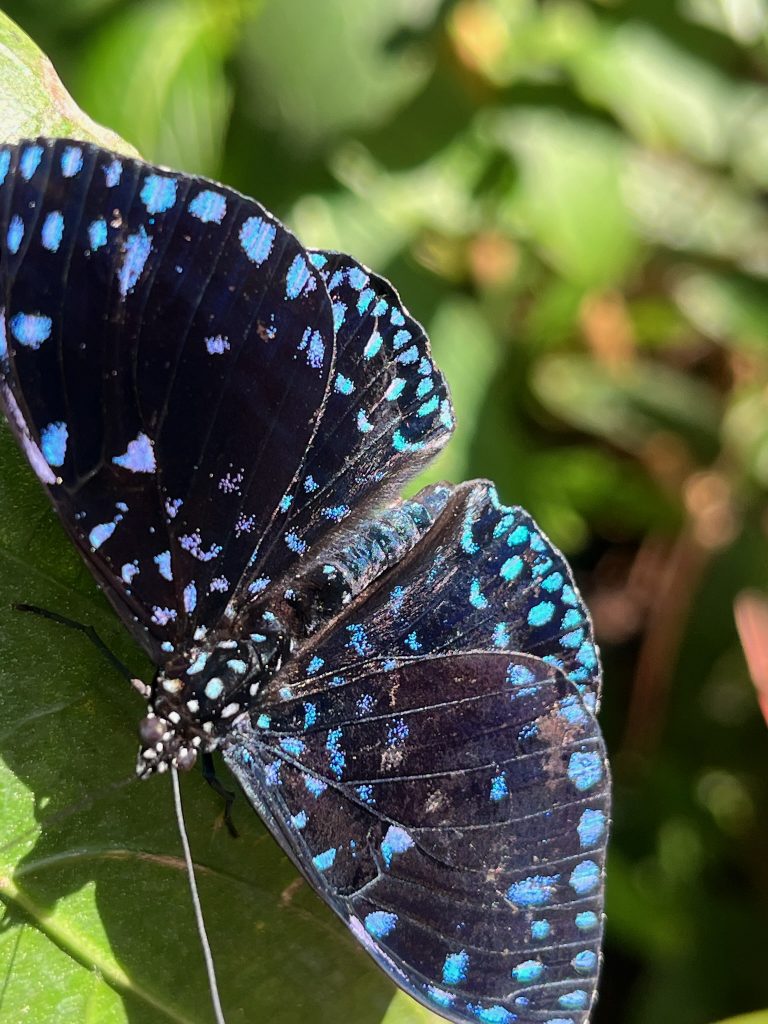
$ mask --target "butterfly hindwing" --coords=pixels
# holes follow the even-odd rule
[[[374,663],[336,683],[337,701],[326,703],[332,667],[298,698],[235,731],[225,759],[278,838],[310,881],[385,970],[421,1001],[456,1021],[522,1022],[560,1019],[583,1023],[593,1000],[598,968],[608,796],[604,748],[595,720],[563,673],[539,659],[501,652],[409,658],[393,668]]]

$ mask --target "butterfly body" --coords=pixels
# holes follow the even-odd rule
[[[307,250],[260,205],[220,185],[147,165],[69,140],[34,140],[0,148],[0,406],[71,538],[124,623],[157,665],[140,728],[139,776],[191,767],[199,754],[218,749],[279,845],[393,981],[437,1012],[459,1024],[586,1024],[595,997],[602,930],[603,864],[608,825],[609,787],[604,745],[595,719],[602,676],[591,624],[566,562],[524,510],[504,505],[488,481],[430,487],[406,502],[397,492],[446,442],[454,426],[450,398],[423,331],[388,283],[346,255]]]

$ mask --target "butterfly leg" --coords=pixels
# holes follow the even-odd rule
[[[232,819],[231,809],[235,800],[235,792],[226,789],[216,774],[215,767],[211,753],[203,752],[201,760],[203,777],[208,784],[224,801],[224,822],[232,838],[238,838],[239,834]]]
[[[33,614],[45,619],[52,621],[83,633],[103,656],[107,659],[114,668],[130,682],[134,683],[134,675],[129,669],[107,646],[93,627],[59,614],[34,605],[23,603],[14,603],[12,606],[13,610]]]

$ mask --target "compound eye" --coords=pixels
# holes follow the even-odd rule
[[[167,730],[167,724],[161,719],[154,715],[150,715],[141,720],[139,724],[139,737],[142,748],[150,748],[161,742]]]

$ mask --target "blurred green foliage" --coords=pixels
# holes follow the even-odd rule
[[[615,767],[615,823],[609,866],[607,947],[597,1024],[701,1024],[768,1007],[767,939],[768,905],[768,741],[734,625],[733,599],[748,587],[768,591],[768,6],[767,0],[457,0],[144,0],[7,0],[4,7],[51,57],[69,90],[87,113],[122,135],[148,159],[213,176],[253,195],[286,219],[307,244],[342,248],[392,278],[431,335],[438,362],[448,375],[458,413],[458,434],[430,477],[492,476],[505,500],[525,504],[572,559],[593,612],[607,670],[603,721]],[[758,603],[748,654],[766,657],[768,631]],[[268,939],[262,931],[253,943],[254,958]]]

